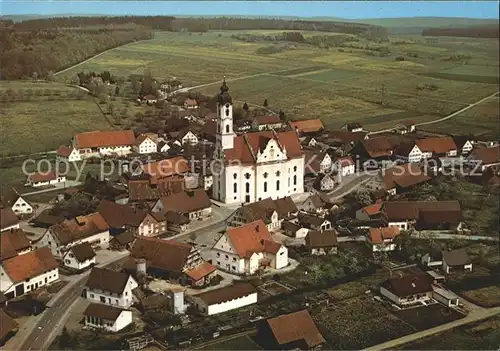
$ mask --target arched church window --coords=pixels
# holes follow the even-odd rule
[[[237,193],[237,183],[234,183],[233,187],[234,193]]]
[[[229,116],[230,112],[229,108],[226,108],[225,112],[226,116]]]
[[[238,178],[237,177],[237,173],[234,173],[233,176],[234,179]]]
[[[264,178],[267,178],[268,177],[268,173],[266,171],[263,175]]]
[[[278,178],[281,174],[281,172],[279,171],[278,172],[277,170],[276,175]]]
[[[251,175],[250,173],[246,173],[245,176],[246,179],[250,179]]]
[[[263,186],[264,184],[264,192],[267,192],[267,182],[264,182]]]
[[[226,133],[229,133],[229,129],[230,129],[229,125],[226,125]]]
[[[297,183],[297,175],[294,175],[293,180],[293,184],[296,185]]]
[[[250,183],[247,182],[245,186],[246,186],[246,193],[249,193],[250,191]]]
[[[296,172],[297,172],[297,166],[294,166],[293,171]]]
[[[276,182],[276,190],[279,191],[280,189],[280,182],[278,179]]]

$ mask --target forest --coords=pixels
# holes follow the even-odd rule
[[[487,26],[480,26],[461,28],[434,28],[424,29],[422,33],[423,36],[437,36],[460,37],[490,38],[500,38],[500,29],[499,25],[489,25]]]
[[[200,32],[211,30],[239,30],[262,29],[305,30],[356,34],[372,39],[383,39],[387,37],[387,31],[381,27],[355,23],[308,21],[295,21],[275,19],[258,19],[222,17],[218,18],[178,18],[167,16],[140,16],[136,17],[126,16],[116,17],[64,17],[28,20],[20,22],[5,20],[0,23],[0,41],[2,48],[0,59],[2,70],[0,79],[21,79],[30,77],[49,78],[54,73],[91,57],[103,51],[135,41],[153,38],[153,30]]]

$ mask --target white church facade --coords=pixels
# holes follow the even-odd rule
[[[215,161],[213,180],[213,197],[217,200],[229,204],[256,202],[266,198],[276,199],[304,192],[304,154],[299,140],[295,131],[279,132],[269,131],[246,133],[235,135],[233,128],[233,110],[232,99],[228,92],[229,88],[224,80],[218,98],[216,144],[214,157]]]

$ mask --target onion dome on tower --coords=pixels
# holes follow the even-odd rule
[[[225,76],[221,87],[220,88],[220,92],[218,95],[218,102],[220,105],[224,105],[228,103],[231,104],[232,104],[232,99],[229,93],[229,89],[226,83]]]

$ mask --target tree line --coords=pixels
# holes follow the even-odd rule
[[[106,50],[132,42],[153,38],[150,30],[146,28],[138,28],[134,30],[110,30],[106,29],[92,30],[37,30],[21,31],[10,28],[0,29],[0,42],[3,48],[0,54],[0,60],[2,68],[0,79],[18,79],[31,77],[48,78],[52,73],[73,65]]]
[[[437,36],[460,37],[465,37],[488,38],[500,38],[500,29],[499,25],[490,25],[488,26],[480,26],[461,28],[433,28],[425,29],[421,32],[423,36]]]

